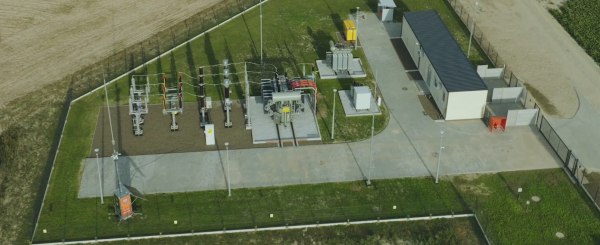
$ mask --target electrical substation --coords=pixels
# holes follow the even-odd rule
[[[345,116],[349,117],[354,116],[377,115],[381,114],[379,107],[381,104],[381,97],[374,98],[376,97],[372,94],[376,94],[368,87],[354,81],[351,86],[351,90],[338,90],[338,94],[342,103],[343,108],[345,113]]]
[[[144,115],[148,113],[148,103],[149,99],[148,95],[150,87],[148,82],[146,78],[146,84],[141,86],[136,85],[136,80],[132,76],[131,83],[129,103],[129,113],[132,117],[133,130],[133,134],[137,136],[143,135],[143,130],[141,126],[144,122]]]
[[[326,60],[317,60],[316,63],[318,67],[320,79],[329,79],[352,78],[362,78],[366,77],[366,72],[365,72],[360,58],[354,58],[352,52],[353,48],[348,41],[341,41],[336,43],[333,41],[329,41],[330,51],[326,53]]]
[[[225,141],[232,142],[231,149],[266,147],[282,147],[321,143],[321,138],[315,115],[317,96],[316,75],[314,63],[311,72],[300,77],[290,77],[287,73],[265,72],[265,77],[248,80],[248,72],[238,68],[247,66],[243,63],[232,64],[226,59],[215,65],[196,66],[197,76],[192,77],[182,72],[172,72],[143,75],[132,75],[129,96],[129,104],[126,111],[117,105],[112,122],[119,133],[119,149],[129,155],[136,155],[217,150]],[[108,128],[110,123],[106,110],[100,110],[93,143],[99,147],[103,145],[106,150],[110,145]],[[251,97],[250,84],[255,87],[260,87],[260,94]],[[231,97],[233,91],[247,99],[235,99]],[[214,99],[206,94],[219,94],[218,99]],[[111,152],[103,151],[101,155],[108,156]],[[195,98],[197,102],[191,102],[189,98]],[[164,142],[168,144],[160,144],[155,142]],[[183,100],[188,97],[188,103]]]
[[[162,76],[163,80],[162,87],[163,94],[162,96],[163,114],[170,114],[171,118],[170,131],[178,131],[179,127],[176,121],[176,115],[183,113],[183,89],[181,79],[181,73],[178,73],[178,82],[177,87],[167,87],[166,76],[164,73]]]
[[[281,146],[288,145],[292,145],[297,146],[299,141],[318,141],[321,139],[319,130],[315,115],[316,111],[316,99],[317,89],[314,81],[308,78],[314,77],[314,70],[312,75],[306,78],[295,77],[289,79],[286,73],[282,75],[275,74],[273,78],[261,80],[261,96],[250,97],[249,104],[250,117],[252,122],[252,132],[254,144],[267,143],[276,143]]]

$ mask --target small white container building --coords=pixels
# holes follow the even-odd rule
[[[425,10],[427,11],[404,12],[401,37],[418,69],[428,87],[433,98],[445,120],[479,119],[483,117],[486,104],[488,91],[487,87],[438,15],[435,10]]]
[[[393,0],[379,0],[378,5],[378,14],[379,16],[381,21],[385,22],[389,22],[393,21],[393,13],[394,9],[396,6]]]
[[[369,110],[371,107],[371,94],[370,90],[368,86],[357,86],[352,89],[353,93],[354,105],[356,110]]]

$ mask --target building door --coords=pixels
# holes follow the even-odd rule
[[[427,77],[426,79],[428,87],[431,87],[431,75],[432,77],[431,70],[431,65],[429,65],[427,72]]]
[[[420,62],[422,54],[422,50],[420,46],[419,45],[418,54],[418,59],[417,63],[416,65],[418,70],[420,67]]]

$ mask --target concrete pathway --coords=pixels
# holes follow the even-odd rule
[[[498,131],[490,132],[480,120],[438,123],[423,115],[423,109],[417,97],[418,92],[413,82],[409,80],[389,39],[390,34],[373,14],[359,24],[359,36],[369,64],[377,75],[380,90],[391,114],[387,128],[373,139],[372,179],[423,176],[435,176],[440,142],[440,131],[444,130],[443,147],[439,176],[469,173],[478,173],[538,169],[559,167],[561,163],[536,127],[511,127],[506,132]],[[229,150],[231,188],[362,180],[368,177],[370,140],[360,142],[296,147],[237,150]],[[135,187],[144,193],[175,192],[226,189],[226,151],[187,153],[123,157],[119,159],[122,181]],[[95,159],[86,159],[78,197],[88,197],[99,196],[98,179]],[[114,164],[110,158],[103,158],[104,195],[110,195],[115,188]]]
[[[600,115],[587,99],[577,90],[579,98],[579,109],[573,118],[560,118],[548,117],[546,118],[554,130],[566,145],[579,160],[579,163],[589,169],[595,171],[600,171],[600,152],[597,150],[600,149]]]

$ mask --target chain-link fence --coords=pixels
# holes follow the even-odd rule
[[[130,71],[136,67],[179,45],[200,34],[255,5],[261,2],[258,0],[224,0],[219,3],[209,8],[199,12],[176,24],[155,34],[147,39],[118,51],[101,61],[87,67],[74,74],[72,84],[73,90],[73,97],[76,98],[102,85],[104,74],[107,81],[111,80]]]
[[[582,188],[586,194],[594,204],[600,212],[600,207],[598,206],[600,187],[600,173],[588,170],[579,160],[579,159],[565,143],[543,115],[541,115],[538,120],[537,126],[542,134],[563,163],[565,168],[571,176]]]
[[[60,80],[57,84],[65,85],[70,87],[66,96],[59,123],[60,127],[57,130],[44,172],[41,178],[43,183],[48,182],[60,134],[66,118],[66,114],[71,100],[80,96],[102,85],[103,81],[103,74],[106,75],[106,81],[110,80],[130,71],[134,68],[158,56],[163,52],[188,41],[192,37],[196,36],[255,5],[262,0],[225,0],[207,9],[203,10],[176,24],[138,43],[125,48],[98,62],[80,70]],[[39,198],[34,201],[33,216],[29,232],[32,236],[37,219],[37,216],[40,212],[46,186],[47,185],[43,184],[38,193]]]
[[[512,71],[505,61],[499,54],[498,50],[492,45],[490,40],[484,35],[482,30],[478,26],[471,14],[475,12],[475,6],[467,7],[463,6],[458,0],[447,0],[449,4],[454,10],[457,15],[468,29],[473,31],[473,40],[477,42],[481,48],[488,57],[495,67],[505,67],[504,77],[509,87],[514,87],[519,86],[520,81],[517,77]]]
[[[461,214],[471,214],[470,210],[460,198],[442,199],[443,197],[431,197],[426,201],[412,193],[405,195],[387,195],[380,198],[370,198],[369,196],[341,198],[335,195],[320,195],[288,194],[275,191],[261,194],[261,190],[242,190],[229,197],[224,196],[212,197],[217,192],[205,193],[181,193],[153,195],[147,200],[135,200],[134,205],[136,216],[119,224],[115,217],[111,198],[105,198],[105,204],[101,206],[98,199],[88,199],[77,201],[78,206],[85,205],[85,210],[75,206],[68,208],[73,204],[66,195],[63,202],[54,202],[47,212],[63,212],[52,216],[58,218],[52,222],[40,223],[39,229],[45,229],[46,233],[37,231],[35,243],[87,240],[135,236],[159,235],[272,227],[369,220]]]
[[[549,144],[564,164],[565,168],[574,180],[578,182],[587,195],[600,212],[600,208],[598,204],[600,189],[600,173],[591,171],[585,168],[572,151],[559,136],[544,116],[541,110],[536,120],[536,125]],[[538,106],[530,91],[527,90],[523,81],[519,79],[506,63],[504,59],[498,54],[498,51],[485,36],[470,13],[475,13],[475,6],[469,7],[465,7],[457,0],[446,0],[468,29],[473,31],[473,38],[480,46],[494,65],[497,67],[505,67],[504,76],[505,81],[509,87],[523,87],[523,92],[518,101],[527,109],[538,108]],[[493,231],[488,231],[489,228],[485,225],[486,221],[486,217],[483,210],[475,210],[476,215],[481,223],[486,234],[497,234]]]

